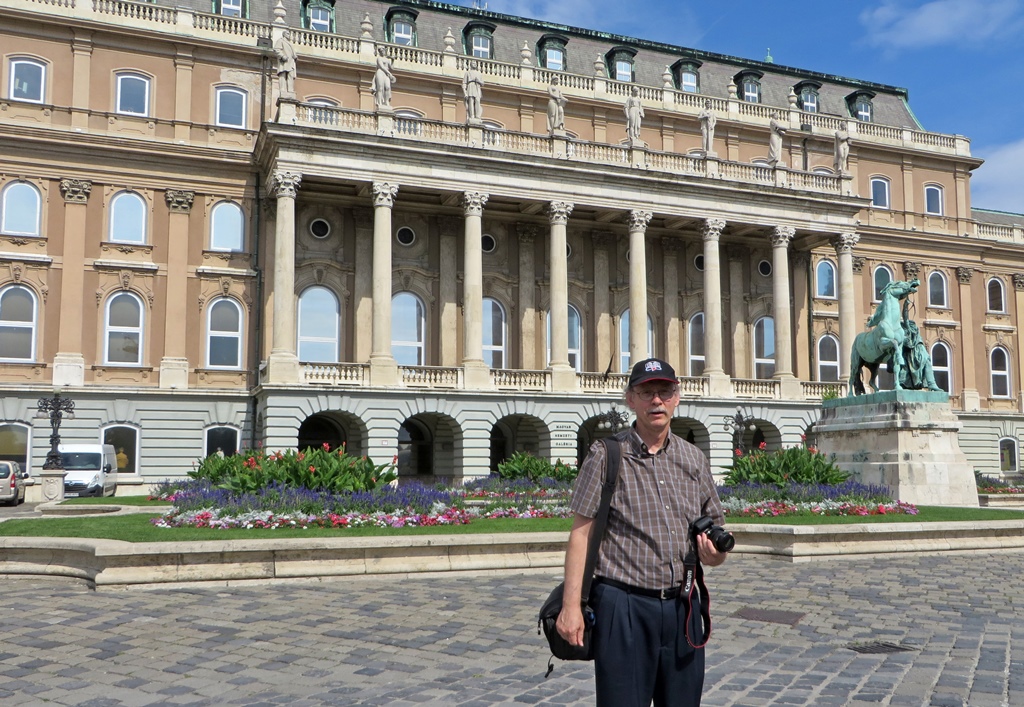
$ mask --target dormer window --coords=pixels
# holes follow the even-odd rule
[[[315,31],[326,32],[332,32],[334,27],[334,5],[333,0],[303,0],[303,8],[304,6],[303,18],[306,27]]]
[[[762,103],[761,84],[762,73],[758,71],[745,71],[738,74],[734,77],[734,82],[738,89],[738,95],[741,101],[751,103]]]
[[[873,122],[873,105],[872,100],[876,94],[869,91],[858,91],[846,97],[847,103],[851,116],[862,122]]]
[[[616,47],[607,53],[606,58],[609,76],[617,81],[626,82],[634,82],[634,61],[637,50],[627,47]]]
[[[700,93],[699,69],[702,62],[691,60],[680,60],[673,66],[672,71],[676,86],[678,90],[689,93]]]
[[[244,0],[219,0],[219,14],[231,17],[238,17],[240,18],[245,16],[244,9]]]
[[[482,59],[494,59],[493,44],[493,34],[497,26],[488,22],[477,21],[467,24],[463,32],[465,53],[470,56]]]
[[[386,15],[386,27],[388,40],[395,44],[407,46],[416,46],[417,42],[416,33],[416,20],[419,13],[406,8],[391,8]]]
[[[536,53],[539,65],[550,70],[557,71],[566,71],[566,48],[567,38],[557,35],[547,34],[540,38],[537,45],[537,51]]]
[[[798,104],[799,108],[805,112],[811,113],[815,113],[819,112],[819,91],[822,85],[818,82],[810,81],[805,81],[798,84],[793,88],[797,96]]]

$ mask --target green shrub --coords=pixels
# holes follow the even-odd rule
[[[561,482],[566,482],[570,483],[575,480],[578,471],[576,467],[566,464],[558,459],[553,466],[548,460],[536,457],[524,452],[515,452],[512,456],[498,465],[497,474],[502,480],[513,481],[526,478],[535,484],[546,478]]]
[[[342,447],[332,452],[326,444],[322,448],[300,451],[292,450],[267,454],[262,450],[246,450],[238,454],[224,457],[214,454],[203,460],[197,469],[189,473],[190,478],[207,480],[213,485],[239,493],[251,493],[275,484],[291,488],[304,488],[334,492],[367,491],[397,479],[397,473],[392,463],[376,465],[366,456],[359,457],[350,455]]]
[[[826,484],[833,485],[842,483],[850,477],[849,473],[842,470],[834,465],[834,455],[830,458],[819,452],[815,448],[802,445],[775,452],[765,452],[763,443],[761,448],[745,454],[737,454],[723,481],[724,485],[731,486],[745,483],[772,484],[781,487],[791,483],[806,484]]]

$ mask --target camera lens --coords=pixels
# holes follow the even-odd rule
[[[730,552],[735,546],[735,540],[732,534],[720,527],[714,526],[708,532],[708,536],[711,541],[719,552]]]

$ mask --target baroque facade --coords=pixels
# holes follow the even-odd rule
[[[970,208],[970,172],[980,164],[965,137],[927,132],[917,123],[900,88],[421,0],[278,0],[276,7],[244,0],[1,0],[0,156],[0,454],[40,469],[49,434],[34,416],[37,399],[58,387],[77,402],[76,417],[61,428],[66,441],[107,441],[124,450],[122,487],[181,475],[205,453],[339,443],[382,462],[396,456],[402,477],[482,475],[516,449],[573,461],[602,430],[600,416],[618,404],[629,363],[656,354],[677,367],[683,396],[673,427],[704,450],[718,470],[728,465],[734,443],[723,418],[741,410],[754,421],[744,440],[774,447],[796,445],[817,418],[821,398],[844,392],[849,347],[888,280],[919,278],[911,309],[962,424],[961,443],[974,466],[990,475],[1018,471],[1024,359],[1017,326],[1024,304],[1023,217]]]

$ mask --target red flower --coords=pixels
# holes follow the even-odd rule
[[[735,450],[735,456],[738,457],[742,457],[743,455],[742,450],[738,448],[736,449]]]
[[[766,442],[762,442],[758,445],[758,449],[762,451],[766,450]]]
[[[297,455],[297,459],[300,461],[304,460],[305,456],[305,454],[304,453],[300,451]]]
[[[309,470],[311,473],[315,473],[316,469],[315,470],[315,466],[311,465],[309,466]]]
[[[326,451],[330,451],[330,447],[329,443],[325,442],[322,445],[323,450]]]

